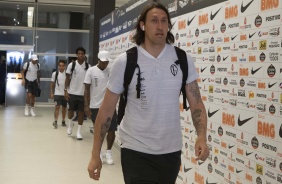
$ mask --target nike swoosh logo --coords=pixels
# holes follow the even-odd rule
[[[208,117],[210,118],[216,113],[221,109],[216,110],[212,112],[211,113],[209,108],[208,113]]]
[[[191,130],[190,133],[191,133],[195,130]]]
[[[217,182],[215,183],[209,183],[208,181],[208,177],[206,180],[206,184],[217,184]]]
[[[268,86],[268,88],[272,88],[277,82],[276,82],[272,84],[271,85],[269,81]]]
[[[201,73],[205,72],[204,71],[207,67],[203,68],[201,68]]]
[[[196,14],[189,22],[189,18],[188,17],[188,22],[187,23],[189,27],[190,25],[196,16]]]
[[[243,171],[244,170],[237,170],[236,168],[236,173],[239,173]]]
[[[199,160],[198,165],[201,165],[205,162],[200,162]]]
[[[261,69],[263,67],[260,67],[255,70],[254,71],[252,67],[251,74],[253,75]]]
[[[280,138],[282,138],[282,123],[280,127],[279,134]]]
[[[225,57],[223,57],[223,61],[225,61],[229,56]]]
[[[244,120],[240,120],[240,116],[239,114],[238,121],[238,125],[241,126],[243,125],[253,118],[253,117],[248,118]]]
[[[230,149],[234,147],[235,145],[230,146],[232,145],[228,145],[229,150]]]
[[[252,3],[254,0],[250,1],[246,6],[243,6],[243,2],[242,1],[241,8],[241,13],[244,13]]]
[[[205,81],[207,78],[203,79],[202,78],[202,82],[206,82]]]
[[[246,150],[246,156],[248,156],[252,154],[254,152],[249,152],[249,154]]]
[[[191,170],[193,168],[185,168],[185,165],[184,167],[184,171],[185,173]]]
[[[193,45],[197,42],[195,40],[193,43],[192,41],[192,45]]]
[[[258,72],[261,68],[260,66],[258,69],[254,70],[252,66],[252,72],[251,70],[252,75],[253,75]]]
[[[249,39],[250,39],[254,36],[256,32],[252,34],[249,34]]]
[[[232,42],[238,35],[237,35],[233,37],[231,37]]]
[[[213,20],[219,12],[220,11],[222,7],[220,9],[213,14],[212,15],[212,11],[210,15],[210,20]]]

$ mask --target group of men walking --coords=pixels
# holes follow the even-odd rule
[[[105,94],[106,86],[109,78],[110,66],[109,68],[110,53],[107,51],[99,51],[98,56],[99,60],[97,65],[91,67],[91,65],[85,61],[85,56],[86,52],[84,48],[80,47],[76,49],[77,60],[72,62],[67,65],[63,59],[58,62],[58,70],[53,72],[50,87],[50,98],[54,99],[55,105],[53,128],[58,128],[58,120],[60,109],[62,109],[62,119],[61,126],[67,126],[67,134],[70,135],[73,133],[74,121],[74,112],[77,116],[78,125],[76,135],[77,140],[83,140],[81,133],[85,113],[90,118],[94,124],[100,106]],[[26,97],[25,116],[36,116],[34,108],[35,99],[38,93],[40,82],[40,67],[37,55],[31,55],[31,61],[24,64],[22,72],[23,77],[22,84],[25,88],[27,93]],[[117,128],[116,118],[113,118],[112,125],[108,132],[107,140],[108,142],[107,149],[104,155],[101,152],[101,159],[105,158],[107,164],[113,164],[112,151],[111,151],[115,138],[115,132]],[[68,118],[66,124],[66,113]],[[67,112],[67,105],[68,107],[68,115]]]

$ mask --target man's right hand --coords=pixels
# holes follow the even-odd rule
[[[102,162],[99,156],[97,157],[99,158],[93,158],[92,156],[88,166],[88,170],[90,178],[94,179],[95,180],[99,180],[102,167]]]
[[[84,107],[84,112],[87,116],[88,117],[90,118],[91,116],[91,112],[89,106],[85,106],[87,107]]]
[[[22,81],[21,85],[24,86],[25,86],[25,80],[22,80]]]
[[[68,93],[67,90],[65,90],[64,95],[65,98],[68,102],[69,98],[70,98]]]
[[[54,99],[54,94],[52,92],[50,95],[51,100],[52,99]]]

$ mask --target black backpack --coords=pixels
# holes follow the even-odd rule
[[[124,90],[122,94],[120,95],[118,111],[118,113],[117,122],[119,126],[123,118],[127,101],[127,97],[129,84],[130,84],[134,74],[136,67],[138,70],[137,84],[136,86],[137,94],[137,98],[140,98],[141,84],[141,75],[140,68],[137,62],[138,56],[137,47],[134,47],[126,51],[127,57],[127,61],[125,70],[124,75]],[[178,59],[175,63],[177,65],[179,64],[183,75],[181,91],[183,96],[183,109],[187,109],[186,95],[185,90],[186,81],[188,77],[188,66],[186,52],[181,49],[177,47],[175,47],[175,49]]]
[[[25,71],[24,74],[25,79],[26,77],[26,76],[30,63],[31,62],[27,62],[27,66]],[[38,72],[40,68],[38,63],[37,62]]]

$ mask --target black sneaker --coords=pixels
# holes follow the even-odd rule
[[[53,124],[54,128],[57,128],[57,121],[54,121]]]
[[[62,121],[62,126],[64,126],[65,128],[66,124],[65,121]]]

